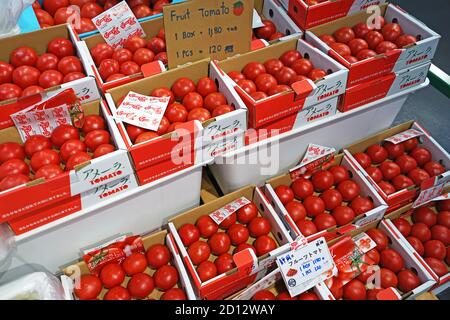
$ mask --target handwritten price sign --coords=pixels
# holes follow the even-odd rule
[[[241,197],[228,204],[221,208],[213,212],[209,215],[213,221],[217,223],[219,226],[221,222],[222,222],[229,216],[238,210],[242,207],[250,203],[250,202],[247,198],[243,197]]]

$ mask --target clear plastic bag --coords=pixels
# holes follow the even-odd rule
[[[16,250],[16,246],[13,232],[11,230],[7,224],[3,223],[4,224],[0,224],[0,272],[5,271],[8,267],[11,260]]]
[[[34,2],[34,0],[0,0],[0,38],[9,36],[20,33],[20,30],[17,24],[20,16],[24,10]]]

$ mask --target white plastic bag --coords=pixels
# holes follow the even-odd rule
[[[25,9],[35,1],[33,0],[0,0],[0,38],[2,38],[14,35],[20,33],[20,29],[17,24],[20,16]]]

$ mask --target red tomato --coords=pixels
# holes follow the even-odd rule
[[[24,97],[32,95],[38,94],[44,91],[44,88],[43,88],[39,86],[33,85],[26,88],[22,91],[22,97]]]
[[[372,249],[366,253],[367,257],[371,259],[372,260],[374,265],[375,265],[379,264],[380,259],[380,255],[377,249],[378,248],[373,248],[375,249]]]
[[[188,121],[197,120],[201,122],[203,122],[211,118],[211,114],[208,109],[202,108],[193,108],[189,113],[187,119]]]
[[[308,79],[309,77],[312,81],[316,81],[321,79],[325,77],[327,74],[324,70],[318,69],[313,69],[308,75]]]
[[[343,287],[339,287],[333,286],[330,290],[332,294],[335,299],[341,299],[343,295]]]
[[[119,71],[123,74],[127,75],[127,72],[124,72],[119,64],[116,60],[112,59],[104,59],[100,64],[98,69],[99,73],[103,80],[105,80],[111,75],[119,73]],[[125,62],[123,65],[128,62]]]
[[[381,250],[380,259],[380,264],[381,266],[389,269],[395,273],[399,272],[404,266],[404,262],[402,257],[401,256],[398,252],[392,249],[388,248],[382,251]]]
[[[277,80],[272,75],[268,74],[261,74],[256,78],[255,83],[257,90],[267,93],[269,91],[277,85]]]
[[[130,138],[131,141],[134,142],[138,136],[144,133],[145,133],[145,129],[128,124],[126,127],[126,129],[127,133]],[[157,136],[156,134],[155,137]]]
[[[411,231],[411,225],[408,220],[405,219],[400,217],[392,221],[393,223],[404,237],[408,237]]]
[[[168,63],[168,57],[166,52],[162,52],[158,53],[155,57],[155,61],[160,61],[165,65],[169,64]]]
[[[415,168],[408,173],[408,177],[413,181],[415,185],[420,186],[422,183],[430,178],[430,176],[427,171],[424,170],[420,168]]]
[[[425,250],[423,245],[421,241],[417,238],[413,236],[409,236],[408,238],[407,236],[407,240],[411,245],[414,249],[415,250],[416,250],[419,255],[423,257],[424,255]]]
[[[314,187],[312,183],[308,180],[303,178],[300,178],[292,183],[291,186],[292,189],[296,198],[303,200],[312,195],[314,191]]]
[[[249,237],[249,233],[248,229],[244,226],[240,224],[234,224],[228,228],[227,233],[230,239],[232,244],[235,246],[239,245],[239,244],[247,242],[247,241]]]
[[[102,282],[104,287],[107,288],[111,288],[119,285],[124,281],[125,277],[125,273],[121,266],[117,263],[110,263],[105,266],[102,269],[100,273],[100,279]]]
[[[165,87],[161,87],[161,88],[154,89],[150,94],[150,96],[159,97],[168,97],[170,98],[169,103],[169,105],[175,102],[175,97],[172,91],[169,89]],[[184,100],[183,103],[184,105]]]
[[[305,206],[307,213],[308,217],[315,217],[325,211],[325,205],[324,201],[320,198],[316,196],[309,196],[303,201],[303,205]]]
[[[84,142],[88,148],[92,151],[96,151],[94,150],[100,145],[104,144],[108,144],[110,140],[110,135],[108,131],[101,129],[98,129],[88,132],[85,137]]]
[[[198,265],[209,258],[211,251],[211,250],[209,246],[206,242],[202,241],[196,241],[189,246],[187,251],[189,256],[191,260],[194,265]]]
[[[396,158],[395,162],[399,165],[402,173],[405,174],[409,173],[411,170],[417,167],[417,163],[415,159],[413,157],[404,154]]]
[[[3,61],[0,61],[0,84],[8,83],[12,82],[12,74],[14,70],[14,67],[10,64],[7,63]]]
[[[377,164],[381,163],[386,160],[388,156],[388,152],[382,146],[378,145],[372,145],[366,150],[366,154],[371,158],[371,162],[375,164]]]
[[[334,50],[338,54],[343,57],[351,55],[351,51],[350,47],[343,43],[341,43],[335,42],[337,43],[332,43],[330,44],[330,48]]]
[[[126,258],[123,262],[122,265],[123,269],[128,276],[131,276],[138,273],[144,272],[147,267],[147,260],[144,254],[140,253],[133,253],[127,257]]]
[[[59,60],[57,56],[53,54],[49,53],[44,53],[37,59],[36,66],[39,71],[43,72],[47,70],[56,70],[58,67]]]
[[[70,15],[73,13],[72,8],[66,7],[61,7],[55,12],[54,17],[54,23],[58,25],[61,24],[67,23],[67,21]]]
[[[111,153],[115,151],[115,147],[113,145],[109,144],[101,144],[96,148],[94,152],[93,157],[96,158],[103,156],[103,155]]]
[[[237,212],[237,220],[242,223],[245,224],[249,223],[250,221],[256,217],[258,213],[258,209],[254,203],[250,203],[240,208]]]
[[[439,211],[450,211],[450,200],[442,200],[437,202],[437,207]]]
[[[52,164],[59,165],[60,163],[59,155],[56,151],[49,149],[45,149],[34,153],[30,161],[30,165],[35,172],[40,168],[46,165]]]
[[[185,293],[182,289],[178,288],[172,288],[167,291],[161,296],[161,300],[186,300],[187,298]]]
[[[364,284],[360,281],[356,279],[353,279],[343,287],[343,298],[346,300],[365,300],[366,298],[366,289]]]
[[[314,221],[313,221],[316,226],[318,231],[329,229],[336,226],[337,223],[333,215],[326,213],[322,213],[315,216]]]
[[[440,164],[434,161],[428,161],[423,167],[428,174],[432,177],[440,175],[444,173],[445,172],[445,168]]]
[[[134,62],[135,62],[140,66],[145,65],[143,64],[149,63],[153,61],[155,56],[153,52],[150,50],[146,48],[138,48],[134,53],[133,58]]]
[[[26,183],[30,181],[30,179],[28,176],[21,174],[12,174],[7,176],[0,181],[0,191],[8,190],[9,189]]]
[[[60,59],[61,59],[66,56],[73,56],[75,51],[73,45],[70,40],[63,38],[56,38],[49,42],[47,49],[47,52],[55,55]]]
[[[447,247],[450,242],[450,232],[448,228],[444,226],[440,225],[436,225],[431,228],[432,239],[434,240],[438,240],[441,241]],[[20,161],[22,160],[18,160],[16,161]],[[14,161],[12,160],[11,160],[9,161]]]
[[[198,93],[205,97],[212,93],[217,92],[217,87],[215,81],[208,77],[203,77],[198,81],[196,89]]]
[[[68,159],[73,155],[80,152],[86,152],[87,149],[85,143],[77,139],[71,139],[64,142],[60,149],[60,156],[62,160],[62,161],[67,162]]]
[[[241,72],[237,71],[232,71],[228,73],[228,75],[233,81],[237,83],[240,80],[244,80],[246,79],[244,75]]]
[[[426,149],[422,147],[416,147],[410,152],[410,156],[414,158],[419,166],[423,166],[424,165],[428,162],[432,160],[432,156],[430,152]]]
[[[176,102],[172,104],[166,109],[165,114],[166,117],[171,123],[176,122],[184,122],[186,121],[188,117],[188,113],[185,107],[178,103]]]
[[[392,160],[393,160],[400,156],[404,154],[405,150],[404,146],[400,143],[398,144],[394,144],[390,142],[386,141],[387,142],[384,142],[383,146],[388,153],[388,158]]]
[[[35,179],[43,178],[46,179],[50,179],[58,176],[62,174],[64,172],[63,171],[59,165],[51,164],[39,168],[35,174]]]
[[[368,45],[366,41],[362,39],[358,38],[352,40],[350,40],[348,44],[349,47],[353,56],[356,56],[361,50],[368,49]]]
[[[215,108],[227,104],[227,101],[225,97],[222,93],[218,92],[214,92],[207,95],[204,100],[204,107],[210,111],[210,112],[214,112]]]
[[[375,289],[371,289],[367,290],[367,300],[378,300],[377,297],[378,293],[382,291],[384,289],[378,288],[373,288]]]
[[[381,268],[380,272],[381,282],[381,287],[385,289],[392,287],[394,288],[397,287],[398,283],[398,280],[396,274],[389,269],[385,268]]]
[[[267,73],[273,76],[284,66],[282,62],[278,59],[269,59],[264,63],[264,67],[265,67]],[[239,75],[235,74],[234,77],[235,78]],[[246,78],[241,78],[244,79]],[[237,79],[240,80],[242,79]]]
[[[127,288],[131,296],[135,297],[136,298],[143,299],[149,295],[154,289],[154,280],[150,275],[143,273],[138,273],[134,275],[133,275],[127,285]]]
[[[140,5],[139,5],[132,7],[132,10],[134,14],[138,19],[153,15],[152,14],[152,11],[149,6],[142,4]]]
[[[251,220],[248,226],[249,231],[251,236],[254,238],[269,234],[271,230],[271,226],[269,221],[265,218],[261,217],[255,217],[255,218]]]
[[[423,243],[431,239],[431,232],[427,225],[421,222],[414,224],[411,229],[411,236],[413,236],[417,238]]]
[[[226,114],[235,110],[232,106],[226,105],[223,105],[216,107],[213,112],[211,116],[213,117],[217,117],[222,115],[225,114]]]
[[[51,145],[50,139],[42,135],[34,135],[30,137],[25,141],[24,148],[25,154],[30,158],[35,152],[40,151],[46,149],[51,149],[52,147],[52,143]],[[1,153],[1,149],[0,147],[0,151]]]
[[[346,56],[342,57],[346,60],[347,60],[347,62],[351,63],[355,63],[359,61],[358,58],[348,55],[350,56]]]
[[[218,226],[209,216],[205,215],[206,216],[202,216],[197,220],[196,225],[198,229],[201,236],[201,237],[205,238],[209,238],[210,237],[217,232],[218,228]]]
[[[300,202],[296,201],[291,201],[285,205],[286,211],[287,211],[294,222],[305,219],[307,214],[305,207]]]
[[[168,119],[164,116],[163,117],[158,127],[158,130],[156,131],[157,135],[162,135],[168,132],[169,126],[170,128],[170,123]]]
[[[317,192],[321,192],[328,189],[333,186],[334,182],[334,178],[333,174],[328,171],[322,170],[323,171],[319,171],[312,176],[311,180],[313,184],[315,189]]]
[[[29,174],[29,168],[28,166],[23,160],[19,159],[9,159],[0,165],[0,180],[9,175],[16,174],[22,174],[28,176]]]
[[[289,202],[293,201],[294,197],[294,193],[292,189],[290,187],[283,185],[279,185],[281,186],[276,187],[274,191],[283,205],[287,204]]]
[[[375,51],[379,54],[381,54],[389,52],[393,50],[397,49],[397,48],[396,44],[389,41],[384,41],[380,43],[377,46]]]
[[[215,264],[209,261],[204,261],[198,266],[197,271],[199,276],[202,282],[203,281],[204,282],[217,276],[217,268]]]
[[[158,269],[165,265],[169,263],[171,255],[170,254],[169,249],[165,246],[161,244],[155,244],[148,248],[146,252],[146,256],[149,267],[153,269]]]
[[[276,32],[276,27],[272,21],[268,20],[262,20],[262,22],[264,25],[264,26],[257,28],[255,31],[256,36],[261,39],[269,40],[272,35]]]
[[[265,69],[264,65],[258,62],[250,62],[244,67],[243,72],[242,72],[245,77],[250,80],[255,81],[256,78],[260,75],[266,73],[266,69]]]
[[[444,226],[448,228],[450,228],[450,212],[448,211],[442,211],[438,213],[437,218],[437,223],[440,225]]]
[[[334,218],[338,226],[342,226],[352,222],[356,215],[353,209],[347,206],[338,206],[332,211],[332,215]]]
[[[237,220],[237,216],[236,213],[234,213],[230,215],[220,223],[220,228],[224,229],[228,229],[231,225],[235,224]]]
[[[355,198],[360,194],[360,189],[359,185],[352,180],[346,180],[338,184],[337,190],[342,194],[343,200],[348,202],[353,200]]]
[[[82,18],[81,17],[79,26],[74,26],[75,30],[78,34],[81,34],[93,31],[97,29],[95,25],[90,18]]]
[[[359,280],[363,282],[363,283],[367,283],[367,282],[371,276],[373,276],[376,272],[376,270],[372,269],[367,269],[367,270],[361,273],[357,278]]]
[[[8,160],[13,159],[19,159],[24,160],[25,156],[25,151],[23,147],[18,143],[14,142],[7,142],[0,144],[0,164]]]
[[[409,178],[403,175],[399,175],[392,179],[392,184],[397,191],[410,187],[414,186],[414,182]]]
[[[65,75],[66,75],[73,72],[82,72],[83,70],[82,65],[78,57],[72,56],[66,56],[59,61],[58,66],[58,70]]]
[[[137,50],[141,48],[145,48],[147,44],[146,40],[140,37],[140,36],[135,35],[131,37],[126,40],[124,47],[129,50],[133,53],[137,51]]]
[[[153,276],[155,285],[159,290],[164,291],[165,291],[173,287],[177,284],[179,279],[177,269],[172,266],[168,265],[164,265],[155,272]]]
[[[341,166],[332,166],[328,171],[333,174],[335,184],[338,184],[343,181],[346,180],[350,179],[349,173],[347,169],[345,167]]]
[[[150,39],[147,44],[147,48],[151,50],[156,54],[167,51],[166,50],[166,44],[164,40],[157,37],[154,37]]]
[[[417,40],[416,37],[415,37],[411,35],[406,35],[406,34],[398,37],[396,41],[396,44],[398,48],[403,48],[410,45],[415,44]]]
[[[23,89],[33,85],[37,85],[40,74],[39,70],[33,67],[24,65],[19,67],[14,70],[12,74],[13,82],[17,85]]]
[[[429,240],[424,243],[424,256],[427,258],[435,258],[440,260],[444,260],[446,256],[446,250],[445,246],[443,242],[438,240]]]
[[[318,231],[315,224],[312,221],[304,219],[305,220],[300,220],[296,222],[296,224],[303,236],[307,237],[314,234],[318,232]]]
[[[129,50],[124,48],[120,48],[113,52],[112,59],[113,59],[119,62],[119,64],[121,64],[127,61],[131,61],[133,58],[133,53]]]
[[[355,34],[353,30],[351,28],[347,27],[343,27],[335,31],[333,35],[336,41],[338,42],[347,44],[348,43],[355,38]]]
[[[261,235],[254,241],[253,246],[254,246],[256,251],[256,255],[259,257],[266,254],[273,250],[277,248],[277,245],[275,241],[270,237],[266,235]]]
[[[357,153],[353,155],[353,156],[358,163],[360,164],[363,169],[367,169],[371,164],[371,159],[367,154],[363,153]]]
[[[302,58],[300,59],[295,61],[291,66],[292,70],[293,70],[297,73],[295,74],[306,76],[312,71],[314,67],[310,60]]]
[[[103,118],[101,116],[97,115],[86,115],[84,119],[84,123],[82,127],[82,130],[84,134],[86,134],[92,131],[100,129],[105,129],[105,122]]]
[[[446,265],[440,260],[439,260],[435,258],[429,257],[424,259],[425,261],[431,268],[436,274],[437,276],[441,277],[447,274],[448,273],[448,269]]]
[[[321,40],[329,46],[333,43],[336,42],[335,38],[333,36],[329,35],[323,35],[319,37]]]
[[[181,226],[178,230],[179,235],[184,245],[187,247],[199,240],[200,234],[200,233],[199,229],[192,224],[186,223]]]
[[[88,274],[80,276],[79,286],[74,288],[74,292],[79,299],[84,300],[91,300],[97,298],[100,293],[102,289],[102,284],[99,278],[95,276]]]
[[[396,42],[397,38],[403,34],[402,28],[401,28],[399,24],[395,23],[388,23],[382,27],[381,32],[383,36],[386,41]]]
[[[218,256],[219,255],[228,252],[229,248],[230,248],[231,242],[230,238],[226,233],[222,232],[219,232],[214,234],[209,238],[208,243],[212,253]]]
[[[114,287],[109,290],[108,291],[103,298],[103,300],[131,300],[131,297],[127,289],[121,286],[118,286]]]
[[[262,92],[257,91],[259,92],[254,92],[251,94],[249,95],[256,101],[269,97],[268,96],[266,93]]]
[[[103,60],[112,58],[114,53],[114,49],[109,45],[105,43],[99,43],[90,50],[90,52],[96,65],[99,66],[100,64]]]
[[[342,200],[342,195],[335,189],[328,189],[321,194],[320,197],[323,201],[325,204],[325,209],[329,211],[330,211],[341,205],[343,198]]]
[[[217,269],[217,273],[220,274],[227,272],[233,269],[235,266],[232,256],[228,253],[224,253],[216,258],[214,262],[215,265]]]
[[[182,77],[175,81],[171,88],[174,94],[176,99],[183,99],[185,95],[186,95],[190,92],[195,92],[196,88],[195,84],[191,79],[184,77]]]
[[[316,293],[312,292],[304,292],[298,296],[298,300],[320,300]]]
[[[286,85],[290,84],[297,75],[295,72],[295,71],[288,67],[282,67],[275,75],[276,79],[278,83],[278,84],[282,84]],[[275,86],[273,86],[266,92],[270,94],[269,92],[275,88],[277,87]]]
[[[293,90],[292,89],[290,86],[286,85],[282,84],[284,85],[278,85],[272,89],[268,92],[268,95],[271,96],[281,93],[289,91]]]
[[[51,26],[55,25],[54,24],[54,20],[52,16],[46,11],[42,9],[38,8],[33,10],[35,11],[34,12],[38,21],[42,29],[42,25]]]
[[[256,255],[256,250],[252,245],[245,243],[241,243],[243,244],[238,245],[233,252],[233,254],[235,254],[246,249],[248,249],[253,250],[253,251]]]
[[[84,78],[86,76],[83,73],[79,72],[70,72],[72,73],[68,73],[63,79],[63,83],[67,83],[73,81]],[[112,76],[108,77],[111,78]],[[123,75],[120,76],[123,77]],[[111,79],[114,80],[116,79]]]
[[[369,33],[371,29],[369,27],[367,23],[365,23],[361,22],[361,23],[356,24],[353,28],[354,33],[356,38],[363,38]]]
[[[383,177],[382,171],[377,167],[370,167],[366,169],[367,174],[373,179],[375,183],[378,183],[382,181]]]
[[[383,36],[380,32],[376,31],[372,30],[374,31],[369,31],[366,35],[364,39],[366,40],[368,44],[370,49],[375,50],[378,45],[383,41],[384,41],[384,37]]]
[[[65,171],[69,171],[75,168],[75,166],[82,164],[91,160],[92,158],[90,155],[84,152],[78,152],[70,157],[67,161],[65,167]]]
[[[270,41],[276,40],[285,36],[285,34],[281,32],[276,32],[269,38],[269,42]]]
[[[85,3],[81,8],[81,17],[86,18],[92,19],[97,16],[103,12],[103,9],[99,4],[95,3]]]
[[[393,162],[388,161],[381,163],[381,165],[379,167],[385,180],[391,180],[397,176],[401,174],[401,170],[400,166]]]
[[[64,78],[63,74],[58,71],[54,70],[47,70],[42,73],[39,78],[39,85],[45,89],[56,86],[62,84]]]
[[[258,91],[257,90],[255,83],[251,80],[247,80],[247,79],[245,80],[239,80],[237,83],[238,86],[242,88],[245,92],[250,95]]]
[[[11,52],[10,57],[10,62],[13,66],[17,68],[21,66],[35,66],[38,58],[38,56],[34,49],[33,49],[29,47],[19,47]]]
[[[371,229],[366,232],[366,233],[377,245],[376,247],[378,251],[382,251],[387,248],[388,243],[388,239],[386,235],[381,231],[377,229]]]
[[[289,50],[282,54],[279,59],[284,65],[284,66],[289,67],[296,61],[302,58],[302,57],[301,53],[296,50]]]
[[[262,300],[260,301],[269,300],[276,300],[276,299],[275,295],[271,292],[267,290],[261,290],[256,293],[255,294],[252,298],[252,300]]]
[[[281,292],[277,295],[276,300],[296,300],[296,298],[291,297],[287,290]]]
[[[355,212],[356,216],[358,216],[369,211],[373,209],[373,201],[368,198],[367,198],[359,196],[352,200],[350,206],[353,210]]]

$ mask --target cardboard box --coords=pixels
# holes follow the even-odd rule
[[[163,73],[150,78],[144,79],[109,90],[105,95],[113,115],[116,110],[118,101],[132,91],[148,96],[152,90],[163,86],[170,88],[175,81],[182,77],[189,77],[196,83],[200,78],[208,76],[215,80],[219,91],[225,95],[229,104],[235,107],[235,111],[210,119],[202,123],[196,120],[185,123],[182,127],[186,129],[184,133],[179,130],[140,144],[133,145],[126,132],[125,125],[122,121],[116,121],[118,131],[124,141],[123,148],[129,150],[140,180],[148,182],[154,179],[148,177],[150,173],[144,174],[145,170],[157,171],[155,166],[163,166],[166,170],[181,165],[185,168],[199,162],[211,160],[209,158],[201,159],[203,148],[218,143],[227,143],[240,135],[242,136],[247,127],[247,110],[242,101],[235,91],[226,85],[220,71],[215,63],[210,64],[207,58]],[[186,158],[182,163],[174,163],[173,158],[181,152]]]
[[[249,128],[259,128],[270,123],[278,120],[290,115],[298,113],[302,109],[333,98],[345,93],[347,78],[347,70],[338,63],[329,58],[329,57],[303,40],[294,38],[286,41],[280,42],[259,50],[234,57],[218,62],[218,66],[226,73],[233,71],[241,71],[247,63],[254,61],[262,63],[272,58],[279,58],[285,51],[296,49],[305,57],[309,58],[316,68],[320,68],[330,73],[323,78],[316,81],[315,83],[308,79],[297,82],[293,85],[293,90],[282,93],[257,101],[252,98],[243,90],[233,82],[229,76],[224,74],[228,84],[236,90],[246,105],[249,111]]]
[[[385,203],[377,193],[375,189],[366,181],[364,177],[344,155],[336,155],[332,166],[341,165],[349,170],[351,178],[359,185],[361,190],[360,194],[373,200],[373,209],[357,217],[350,223],[344,226],[336,227],[321,231],[307,237],[308,242],[323,236],[329,242],[347,235],[351,232],[356,232],[360,229],[377,222],[382,219],[387,207]],[[290,233],[291,237],[295,239],[300,236],[302,236],[301,232],[294,221],[290,216],[285,207],[281,202],[275,192],[275,188],[281,185],[285,185],[290,186],[293,181],[290,174],[289,173],[273,178],[267,181],[265,185],[265,194],[274,208],[276,212]]]
[[[406,69],[378,78],[347,88],[339,103],[339,111],[344,112],[349,111],[372,102],[400,92],[407,89],[418,86],[426,81],[428,71],[432,63],[430,62],[424,64]]]
[[[332,34],[341,27],[352,27],[360,22],[366,22],[372,13],[361,12],[308,30],[305,34],[306,40],[339,62],[349,70],[347,86],[351,87],[364,82],[387,75],[407,68],[411,68],[432,60],[436,51],[441,36],[429,28],[424,24],[395,5],[390,4],[378,6],[381,12],[387,22],[396,21],[400,24],[405,34],[410,34],[420,36],[421,40],[412,45],[405,48],[393,50],[362,61],[350,64],[320,39],[319,36],[327,34]]]
[[[25,45],[32,48],[40,55],[47,52],[47,47],[50,41],[56,38],[63,38],[71,40],[74,46],[75,53],[81,60],[85,74],[89,75],[89,70],[88,65],[81,52],[80,43],[72,28],[67,25],[60,25],[48,28],[28,33],[21,34],[6,38],[0,39],[0,46],[2,49],[0,53],[0,61],[4,61],[9,62],[10,54],[13,50]],[[84,104],[101,98],[94,80],[92,77],[87,76],[83,78],[46,89],[43,93],[16,99],[5,100],[0,102],[0,129],[7,128],[15,125],[9,116],[30,106],[38,103],[44,99],[52,96],[68,88],[73,88],[75,92]]]
[[[292,240],[278,217],[273,210],[272,206],[268,203],[260,189],[254,186],[248,186],[177,216],[169,220],[169,229],[174,238],[191,279],[196,295],[201,298],[211,300],[222,299],[235,293],[258,280],[269,272],[275,263],[275,257],[279,254],[289,251],[289,244]],[[227,272],[205,282],[201,281],[195,267],[190,258],[177,231],[184,223],[195,223],[200,216],[207,215],[235,200],[241,197],[245,197],[249,200],[253,201],[259,210],[259,215],[268,219],[271,225],[271,233],[268,235],[277,241],[278,248],[269,253],[257,258],[251,249],[247,249],[233,255],[233,259],[237,267]],[[230,246],[230,254],[234,248]],[[253,240],[250,237],[249,242]]]
[[[280,0],[284,8],[288,11],[289,15],[295,22],[299,26],[304,30],[347,16],[360,11],[365,11],[369,6],[383,4],[386,0],[335,0],[325,1],[316,5],[310,6],[303,0]]]
[[[95,78],[96,81],[99,88],[104,92],[109,89],[144,78],[144,74],[142,73],[135,74],[113,81],[106,82],[102,79],[91,55],[90,50],[100,43],[105,43],[105,39],[98,33],[84,38],[79,44],[86,65],[88,74]],[[164,27],[163,19],[160,15],[159,17],[151,19],[141,23],[142,28],[146,34],[146,40],[156,36],[160,29]],[[167,69],[161,61],[153,61],[145,66],[145,75],[146,77],[163,72]]]
[[[179,281],[176,287],[181,288],[185,291],[188,300],[196,300],[190,281],[189,281],[187,273],[172,236],[164,230],[161,230],[142,237],[145,250],[154,245],[159,244],[166,245],[170,250],[172,258],[170,264],[177,269],[179,277]],[[64,289],[69,292],[71,299],[78,299],[73,292],[75,272],[79,272],[79,275],[91,274],[85,262],[82,260],[74,264],[66,266],[63,270],[64,275],[62,281]],[[148,297],[150,299],[160,299],[164,292],[159,290],[156,287]],[[151,269],[148,267],[144,272],[152,276],[156,270]],[[103,288],[98,299],[102,299],[108,290]],[[123,284],[125,288],[130,278],[126,277]]]
[[[2,204],[0,208],[0,223],[16,218],[43,208],[95,188],[99,186],[130,175],[134,172],[127,151],[119,149],[113,152],[92,160],[85,164],[79,166],[72,170],[50,180],[38,179],[12,189],[6,190],[0,193],[0,200]],[[112,123],[112,119],[105,103],[101,100],[97,100],[83,105],[85,114],[102,114],[109,127],[109,131],[111,135],[111,143],[119,148],[122,142],[117,140],[117,135],[113,135]],[[0,143],[7,142],[22,142],[15,126],[7,129],[0,130]]]
[[[422,126],[416,122],[410,121],[380,132],[372,136],[363,139],[344,148],[344,152],[354,166],[365,178],[389,206],[388,213],[415,200],[419,194],[420,190],[417,186],[401,190],[387,196],[370,177],[366,172],[359,164],[352,155],[359,152],[364,152],[369,146],[380,143],[385,139],[394,135],[410,129],[414,129],[423,133],[419,140],[421,146],[426,148],[431,152],[433,160],[442,164],[447,170],[445,173],[437,177],[431,178],[427,185],[432,186],[448,182],[450,179],[450,156],[431,136]]]
[[[94,188],[58,202],[19,217],[8,222],[9,225],[16,235],[20,235],[77,212],[94,206],[98,206],[107,201],[119,195],[130,191],[138,187],[138,183],[133,173]]]
[[[388,237],[389,243],[388,247],[398,252],[402,256],[405,267],[414,271],[415,271],[421,282],[420,285],[411,291],[407,292],[401,292],[396,288],[394,288],[397,298],[391,298],[388,300],[401,300],[405,299],[409,300],[414,299],[432,288],[435,282],[431,275],[428,271],[403,243],[396,232],[391,228],[391,223],[387,223],[387,220],[382,220],[377,228],[384,233]],[[333,256],[333,250],[337,250],[339,243],[334,244],[336,245],[330,247],[330,250]],[[326,285],[323,290],[333,295]],[[325,283],[331,283],[332,279],[325,281]]]

